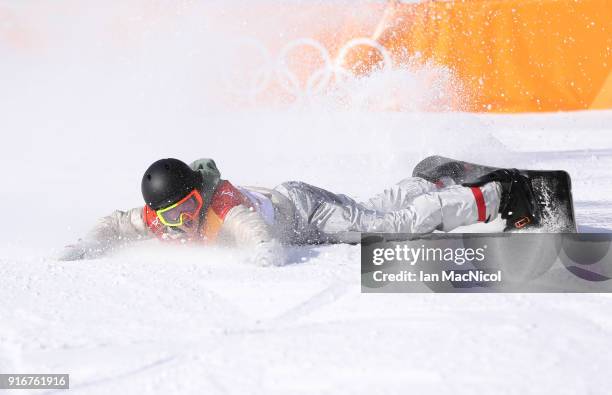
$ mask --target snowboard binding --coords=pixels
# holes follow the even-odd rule
[[[522,175],[520,171],[516,169],[499,169],[486,174],[472,182],[464,183],[463,186],[478,187],[491,182],[500,182],[502,189],[502,193],[499,212],[502,218],[506,220],[506,226],[505,231],[522,229],[530,227],[536,227],[540,225],[540,216],[536,202],[534,192],[528,177]]]
[[[526,169],[512,170],[504,170],[495,167],[477,164],[439,156],[431,156],[424,159],[415,166],[412,175],[416,177],[420,177],[436,184],[446,185],[444,179],[451,178],[454,184],[465,184],[474,185],[494,181],[501,182],[504,194],[500,212],[507,223],[506,230],[511,230],[528,228],[555,233],[573,233],[577,232],[573,204],[570,175],[566,171],[560,170],[530,170]],[[520,214],[525,212],[530,215]]]

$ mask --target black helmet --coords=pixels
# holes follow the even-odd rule
[[[171,205],[179,201],[194,189],[200,189],[202,185],[202,176],[200,172],[192,170],[187,164],[177,159],[168,158],[156,161],[145,172],[142,179],[141,190],[146,204],[154,210],[158,210]]]

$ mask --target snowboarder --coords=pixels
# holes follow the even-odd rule
[[[145,206],[125,211],[117,211],[101,219],[92,231],[76,244],[66,247],[60,259],[71,260],[99,257],[120,244],[140,239],[155,237],[168,241],[230,244],[254,248],[254,261],[262,265],[279,265],[284,263],[283,244],[303,244],[359,242],[360,232],[426,233],[436,230],[449,231],[456,227],[494,220],[500,212],[513,212],[512,219],[521,218],[520,226],[528,224],[532,218],[525,198],[528,188],[518,171],[504,169],[488,174],[469,186],[455,185],[451,179],[441,181],[435,184],[418,177],[407,178],[362,204],[343,194],[336,194],[303,182],[292,181],[283,183],[273,189],[235,186],[223,179],[213,159],[200,159],[189,165],[177,159],[168,158],[156,161],[144,173],[141,186]]]

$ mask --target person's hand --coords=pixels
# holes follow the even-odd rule
[[[284,248],[281,243],[276,240],[270,240],[272,241],[264,242],[259,244],[254,248],[252,260],[254,263],[260,266],[283,266],[286,262],[286,252]]]
[[[80,240],[77,243],[65,246],[58,256],[58,260],[63,261],[71,261],[87,259],[93,259],[98,258],[105,254],[107,250],[106,246],[102,243],[96,241]]]

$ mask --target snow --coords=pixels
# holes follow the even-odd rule
[[[3,149],[0,158],[3,226],[0,231],[0,373],[71,373],[71,394],[138,393],[142,394],[207,393],[399,393],[472,394],[607,393],[612,383],[610,347],[612,297],[607,294],[360,294],[360,246],[347,245],[292,247],[288,264],[278,268],[262,268],[248,264],[248,251],[211,248],[161,246],[155,241],[145,241],[95,261],[61,262],[54,258],[61,248],[85,233],[101,215],[142,204],[139,189],[141,173],[153,160],[167,155],[190,160],[203,156],[214,157],[225,178],[239,185],[271,186],[295,178],[363,199],[410,174],[414,165],[426,155],[440,154],[492,165],[567,170],[572,177],[579,230],[604,233],[612,231],[612,111],[514,115],[479,115],[460,113],[391,112],[357,107],[327,106],[332,97],[317,98],[306,103],[238,109],[215,99],[219,91],[206,91],[217,76],[206,67],[206,57],[181,52],[191,45],[180,38],[195,33],[185,16],[181,34],[163,36],[150,25],[136,52],[104,39],[104,14],[91,15],[78,8],[71,12],[82,17],[75,27],[25,7],[13,9],[25,24],[45,33],[47,47],[30,53],[0,46],[0,73],[6,77],[0,95]]]

